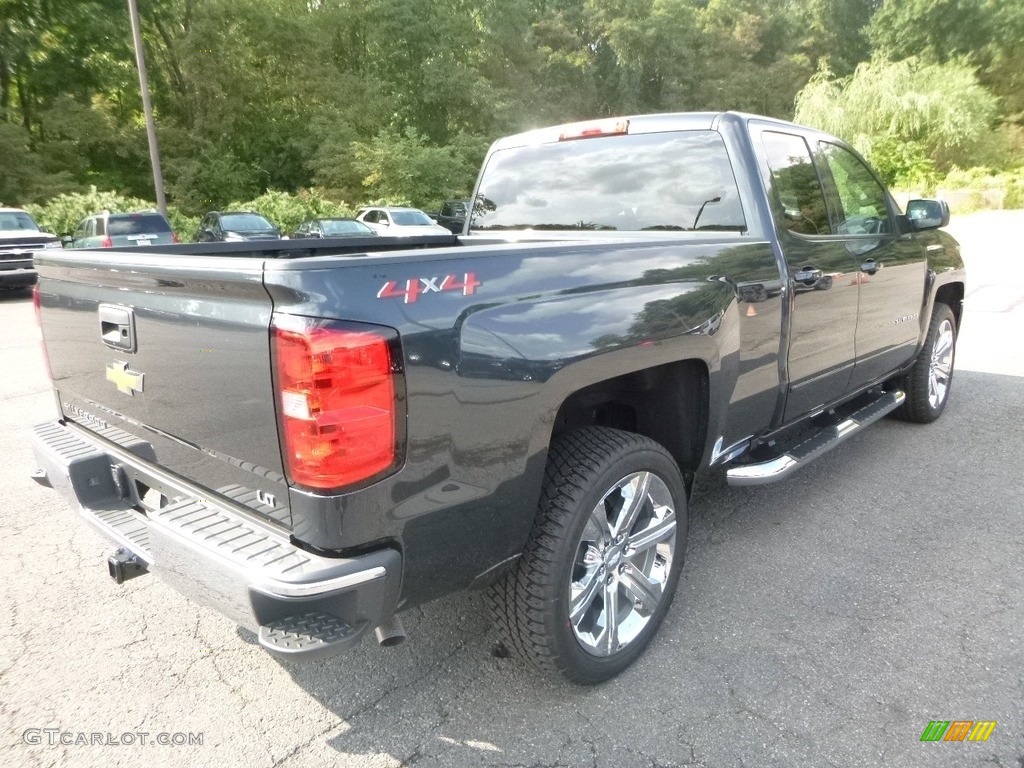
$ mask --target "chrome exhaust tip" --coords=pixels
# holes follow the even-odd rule
[[[401,644],[406,640],[407,636],[401,621],[396,615],[375,628],[374,632],[379,645],[383,647],[393,647]]]

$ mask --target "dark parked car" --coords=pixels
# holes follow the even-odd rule
[[[437,223],[445,227],[456,234],[460,234],[464,227],[467,212],[469,204],[469,200],[448,200],[443,203],[437,217]]]
[[[157,210],[122,213],[113,213],[106,211],[91,215],[82,220],[66,243],[68,248],[99,248],[167,245],[180,242],[166,217]]]
[[[0,208],[0,289],[14,289],[32,285],[36,282],[36,274],[33,264],[32,251],[49,248],[61,248],[61,243],[55,235],[40,231],[35,221],[24,210],[11,208]]]
[[[376,236],[376,232],[361,222],[354,219],[342,218],[324,218],[305,221],[293,232],[292,238],[324,238],[345,237]]]
[[[254,212],[244,211],[219,212],[215,211],[205,215],[200,224],[196,237],[197,242],[213,242],[217,241],[234,242],[257,240],[278,240],[282,237],[279,229],[263,216]]]

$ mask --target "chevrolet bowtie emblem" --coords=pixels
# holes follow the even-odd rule
[[[142,392],[144,387],[144,374],[133,371],[129,369],[128,363],[119,361],[108,365],[106,369],[106,379],[116,385],[119,391],[130,396],[134,396],[135,392]]]

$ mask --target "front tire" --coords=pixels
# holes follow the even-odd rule
[[[499,631],[509,648],[541,670],[583,684],[598,684],[620,673],[640,655],[656,633],[672,601],[683,562],[687,531],[686,496],[679,468],[667,451],[653,440],[631,433],[605,428],[583,428],[560,437],[551,445],[538,515],[523,554],[513,570],[491,588],[489,601]]]
[[[952,309],[944,303],[935,303],[925,342],[905,380],[906,401],[896,414],[902,419],[918,423],[931,423],[940,417],[946,406],[953,376],[957,330],[956,320]]]

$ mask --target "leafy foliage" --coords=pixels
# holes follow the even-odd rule
[[[368,197],[407,203],[427,209],[436,209],[444,199],[468,196],[486,149],[485,141],[473,137],[461,136],[446,147],[432,146],[411,127],[401,134],[387,128],[368,142],[355,142],[352,146],[354,168],[362,177],[362,183]]]
[[[956,168],[952,169],[949,174],[938,182],[937,188],[943,190],[957,190],[975,193],[975,205],[966,207],[980,208],[988,207],[991,201],[984,198],[999,198],[1002,204],[997,207],[1009,209],[1024,209],[1024,166],[1014,169],[997,173],[985,168],[960,169]],[[965,210],[963,205],[960,210]]]
[[[936,170],[945,171],[958,162],[975,160],[995,120],[997,109],[996,99],[978,83],[973,69],[963,63],[923,64],[912,58],[898,62],[876,61],[861,64],[850,78],[834,79],[827,70],[820,70],[800,94],[797,101],[796,120],[844,137],[866,155],[887,180],[914,183],[919,176],[932,177]]]
[[[111,191],[100,191],[93,185],[87,192],[79,193],[62,194],[50,200],[44,205],[26,207],[43,229],[60,234],[71,233],[83,219],[90,215],[104,210],[112,212],[129,212],[156,208],[152,202],[136,198],[127,197]]]
[[[261,214],[277,225],[285,235],[295,230],[303,221],[315,218],[338,217],[354,217],[355,211],[344,204],[335,203],[310,190],[304,190],[295,195],[285,192],[272,190],[246,202],[233,202],[225,209],[232,210],[250,210]]]
[[[851,106],[861,86],[879,96],[884,65],[916,60],[913,93],[923,93],[938,117],[926,119],[925,110],[866,103],[870,114],[905,115],[893,131],[884,119],[857,128],[856,135],[893,177],[931,177],[954,165],[1004,165],[1021,144],[1014,131],[1024,122],[1024,4],[1001,0],[578,0],[147,0],[139,6],[168,197],[185,217],[278,190],[296,194],[315,187],[324,198],[359,203],[372,199],[403,199],[425,208],[469,190],[487,143],[501,135],[542,125],[606,115],[661,111],[741,109],[790,119],[798,92],[804,109],[840,93]],[[96,186],[139,199],[154,197],[127,12],[124,0],[0,0],[0,195],[8,204],[31,203]],[[980,115],[994,129],[986,146],[978,146],[974,128]],[[999,101],[995,107],[963,79],[968,71]],[[888,88],[887,101],[905,97],[903,80]],[[925,89],[922,79],[933,65],[942,80]],[[953,109],[933,100],[944,91]],[[835,76],[813,76],[820,66]]]

